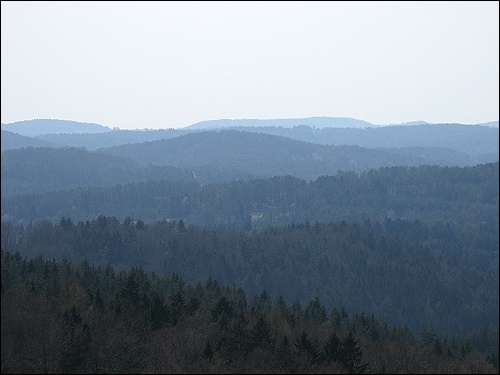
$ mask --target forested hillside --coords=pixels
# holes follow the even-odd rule
[[[166,165],[162,166],[142,165],[129,158],[88,152],[83,149],[67,148],[29,147],[27,148],[19,149],[2,152],[1,166],[2,180],[1,190],[2,198],[15,196],[23,194],[33,194],[65,190],[80,187],[113,186],[134,181],[157,181],[161,180],[178,181],[186,181],[195,180],[201,183],[232,181],[230,180],[255,178],[259,176],[232,170],[224,170],[215,166],[186,169]]]
[[[332,176],[323,176],[311,182],[288,176],[202,185],[196,181],[153,181],[98,188],[82,188],[39,195],[22,195],[2,200],[1,215],[15,222],[27,223],[32,220],[45,219],[56,221],[62,216],[80,220],[92,219],[99,215],[114,216],[122,220],[128,216],[146,221],[181,218],[188,224],[216,227],[223,225],[246,230],[264,228],[269,225],[293,223],[299,221],[337,221],[362,222],[368,219],[399,218],[424,221],[439,221],[460,224],[478,225],[482,223],[498,229],[499,203],[499,162],[467,167],[447,167],[431,166],[409,167],[388,167],[357,174],[353,172],[342,172]]]
[[[410,166],[442,164],[451,166],[473,164],[467,154],[450,151],[451,155],[455,154],[455,159],[436,157],[431,149],[420,153],[368,148],[356,146],[342,146],[320,145],[279,136],[232,130],[223,130],[194,133],[163,140],[105,148],[97,151],[106,154],[129,157],[145,165],[167,165],[186,168],[209,166],[218,166],[225,169],[235,169],[246,173],[270,177],[288,175],[308,180],[314,180],[321,175],[333,175],[340,171],[354,171],[359,172],[382,167],[403,165]]]
[[[9,132],[10,146],[2,145],[1,225],[2,373],[62,372],[211,373],[498,373],[499,321],[499,187],[498,128],[452,124],[431,124],[343,129],[307,126],[205,130],[120,131],[101,127],[102,134],[77,134],[77,122],[73,133],[25,137]],[[93,152],[81,147],[39,147],[41,140],[91,144]],[[97,150],[97,145],[116,145]]]
[[[167,140],[130,145],[93,152],[78,148],[63,148],[31,147],[2,151],[2,198],[23,194],[33,194],[70,189],[75,187],[108,186],[140,181],[177,180],[195,180],[201,184],[289,175],[310,181],[324,175],[334,175],[339,171],[351,171],[360,172],[387,166],[415,166],[427,164],[432,165],[462,166],[472,164],[467,153],[441,148],[421,148],[373,149],[354,146],[327,146],[292,140],[288,138],[247,132],[228,131],[224,132],[206,132],[177,137]]]
[[[20,121],[4,124],[3,122],[1,125],[2,130],[13,132],[25,136],[36,136],[41,134],[54,133],[103,133],[109,131],[111,128],[94,123],[90,123],[67,120],[53,119],[34,119],[30,120]]]
[[[374,127],[375,125],[366,121],[344,117],[318,117],[279,119],[225,119],[202,121],[189,126],[185,129],[216,129],[229,128],[252,127],[259,128],[266,127],[285,128],[287,129],[303,125],[315,128],[357,128]]]
[[[69,134],[65,133],[57,134],[42,134],[35,137],[35,139],[62,143],[68,146],[75,147],[84,147],[89,150],[96,150],[96,149],[128,144],[139,143],[164,139],[173,138],[197,131],[194,130],[180,129],[161,129],[139,130],[126,130],[114,129],[105,133],[75,133]]]
[[[356,145],[368,148],[399,149],[403,150],[407,148],[421,148],[420,154],[429,158],[427,164],[435,158],[433,150],[448,150],[448,152],[460,153],[462,159],[466,157],[466,164],[461,160],[456,160],[454,165],[460,165],[493,162],[498,161],[499,153],[499,126],[451,124],[433,124],[421,123],[409,125],[374,126],[361,128],[351,127],[320,127],[304,124],[291,127],[281,126],[266,126],[264,122],[248,120],[238,125],[224,128],[233,130],[276,135],[312,143],[326,145]],[[204,132],[208,129],[188,127],[183,129],[135,130],[125,130],[115,129],[102,133],[78,133],[72,132],[70,127],[66,132],[54,134],[39,134],[33,137],[38,141],[42,140],[72,147],[83,147],[90,150],[128,144],[148,142],[173,138],[191,133]],[[12,148],[27,147],[20,144],[9,144],[8,148],[2,142],[2,151]],[[440,158],[447,161],[453,161],[454,156],[441,152]],[[212,130],[221,130],[225,122],[215,121],[221,128]],[[227,126],[235,122],[227,121]]]
[[[289,304],[298,299],[301,303],[319,296],[327,308],[343,306],[350,312],[367,311],[379,318],[384,318],[391,324],[405,324],[416,334],[426,326],[443,335],[464,329],[467,333],[482,326],[498,326],[498,234],[486,227],[482,236],[461,243],[474,230],[457,227],[386,221],[369,225],[349,224],[342,222],[293,224],[280,228],[275,227],[249,234],[240,231],[219,229],[215,230],[186,225],[183,221],[161,221],[149,224],[128,219],[121,222],[112,217],[99,216],[96,220],[75,223],[63,217],[56,225],[42,220],[23,227],[4,222],[2,226],[2,244],[4,250],[32,258],[41,255],[47,258],[66,259],[76,262],[85,258],[90,264],[111,265],[123,270],[138,266],[158,274],[177,273],[190,282],[200,282],[212,278],[224,285],[236,285],[252,295],[265,288],[273,298],[281,294]],[[403,237],[391,233],[397,225],[404,227],[417,238],[406,233]],[[438,242],[445,243],[446,247],[435,246]],[[371,226],[382,228],[377,232]],[[419,231],[423,240],[418,239]]]
[[[353,128],[316,128],[309,126],[298,126],[291,129],[276,127],[238,127],[238,130],[245,131],[260,132],[284,136],[291,138],[318,144],[343,145],[357,145],[362,147],[375,148],[434,147],[451,149],[469,154],[472,160],[479,163],[498,161],[499,149],[499,128],[486,126],[475,125],[475,126],[459,124],[420,124],[404,126],[402,125],[394,126],[368,127],[359,129]],[[486,157],[495,158],[482,161]]]
[[[5,151],[23,148],[30,147],[50,147],[55,148],[64,147],[64,144],[59,144],[52,141],[48,141],[42,140],[32,137],[25,136],[15,133],[9,131],[1,130],[1,148],[2,152]]]
[[[480,353],[474,345],[488,334],[487,329],[472,335],[441,336],[426,327],[418,340],[405,326],[392,326],[363,312],[349,314],[342,308],[326,309],[317,296],[304,304],[297,302],[288,305],[281,296],[272,299],[264,289],[256,296],[249,296],[241,288],[224,286],[212,279],[197,283],[187,283],[177,274],[160,277],[137,266],[125,271],[116,271],[110,266],[92,266],[85,260],[75,265],[64,259],[60,262],[39,257],[30,260],[2,249],[1,317],[2,321],[1,349],[1,373],[417,373],[444,373],[491,374],[498,373],[498,351]]]

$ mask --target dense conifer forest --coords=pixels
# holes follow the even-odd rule
[[[343,308],[327,310],[317,296],[304,305],[298,302],[287,304],[281,295],[273,300],[265,290],[250,298],[241,288],[223,285],[211,278],[203,282],[187,283],[176,273],[166,276],[145,272],[141,266],[119,271],[110,266],[94,266],[84,260],[76,264],[63,259],[59,261],[44,259],[40,256],[28,260],[19,254],[2,250],[1,314],[2,312],[1,373],[454,373],[475,374],[498,373],[498,352],[485,354],[479,352],[471,342],[478,337],[461,335],[441,336],[426,328],[418,340],[406,326],[392,326],[364,312],[349,315]]]
[[[234,181],[209,184],[202,184],[195,180],[180,180],[181,173],[171,173],[171,180],[145,181],[110,186],[82,188],[39,194],[22,194],[2,199],[1,216],[15,222],[28,223],[34,220],[43,219],[58,221],[62,215],[75,221],[93,219],[100,215],[113,216],[123,221],[126,217],[148,221],[182,219],[188,224],[216,227],[222,225],[248,230],[272,225],[305,221],[337,221],[362,222],[368,219],[398,218],[425,221],[437,221],[459,224],[477,225],[481,223],[498,229],[499,163],[495,162],[468,167],[427,166],[411,167],[386,167],[359,173],[351,171],[339,172],[333,176],[321,176],[310,182],[291,176],[276,176],[272,178]],[[31,185],[38,186],[52,178],[40,173],[40,184],[35,182]]]
[[[306,126],[214,131],[113,132],[25,137],[9,135],[15,142],[2,152],[1,243],[2,373],[499,373],[499,173],[497,128],[429,124],[378,129],[317,129]],[[75,143],[100,141],[118,146],[90,152],[83,148],[68,148],[65,139]],[[34,147],[40,140],[60,143],[60,148]],[[368,149],[345,142],[354,140],[374,146]],[[124,145],[136,136],[149,142]]]

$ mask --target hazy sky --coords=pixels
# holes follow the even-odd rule
[[[49,2],[1,1],[1,123],[41,118],[72,120],[128,129],[184,127],[203,120],[252,118],[259,119],[292,118],[317,116],[350,117],[378,124],[402,123],[410,121],[478,123],[499,120],[499,2],[336,2],[189,2]]]

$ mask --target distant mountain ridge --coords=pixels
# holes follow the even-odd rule
[[[174,138],[189,134],[210,131],[231,130],[271,134],[312,143],[326,145],[353,145],[375,149],[388,148],[395,153],[399,147],[404,155],[425,156],[423,162],[436,162],[441,165],[449,165],[449,161],[457,161],[452,165],[466,165],[471,164],[464,159],[465,155],[455,155],[445,149],[468,153],[471,163],[484,163],[497,161],[499,154],[499,135],[498,121],[472,125],[447,123],[443,124],[434,124],[421,121],[409,122],[398,125],[373,125],[367,122],[349,118],[315,117],[300,119],[252,120],[217,120],[201,122],[185,128],[175,129],[163,129],[123,130],[116,128],[111,129],[102,125],[60,120],[32,120],[2,125],[2,138],[1,147],[2,151],[27,147],[73,147],[93,150],[129,144],[136,144]],[[27,136],[20,133],[38,135]]]
[[[48,147],[57,148],[64,147],[64,144],[60,144],[53,141],[44,140],[22,135],[2,129],[1,132],[1,148],[2,152],[4,151],[22,148],[29,147]]]
[[[377,126],[366,121],[344,117],[310,117],[308,118],[271,119],[226,119],[202,121],[186,127],[186,129],[212,129],[244,126],[264,127],[271,126],[289,128],[296,126],[306,125],[315,128],[324,128],[328,127],[339,128],[361,128]]]
[[[35,119],[1,124],[1,129],[26,136],[35,137],[43,136],[47,141],[46,137],[85,134],[118,133],[122,132],[133,133],[150,133],[147,138],[151,138],[154,133],[170,132],[175,131],[182,133],[203,130],[209,130],[231,128],[263,128],[292,129],[296,127],[309,127],[316,130],[321,129],[361,129],[401,126],[438,125],[448,125],[452,123],[435,124],[424,121],[412,121],[399,124],[381,124],[377,125],[363,120],[345,117],[319,117],[276,119],[223,119],[202,121],[182,128],[141,129],[129,130],[114,128],[94,123],[81,122],[69,120],[47,119]],[[454,124],[457,125],[472,125],[499,128],[499,120],[476,124]],[[129,133],[126,137],[131,138]],[[70,146],[78,146],[73,144]]]
[[[2,130],[5,130],[22,135],[32,137],[43,134],[74,133],[102,133],[112,130],[108,127],[94,123],[87,123],[68,120],[46,119],[32,119],[34,120],[29,120],[10,123],[5,124],[1,124]]]
[[[493,121],[489,122],[477,124],[476,125],[488,126],[489,127],[499,128],[499,121]]]
[[[1,173],[2,177],[1,192],[2,199],[23,194],[36,194],[82,187],[98,187],[118,185],[132,182],[165,180],[174,181],[195,181],[199,183],[217,183],[235,180],[242,180],[253,179],[262,177],[261,175],[244,173],[217,167],[184,169],[166,165],[158,166],[142,165],[130,158],[107,155],[78,148],[58,147],[27,147],[19,149],[13,149],[2,152],[1,163]]]
[[[323,175],[334,175],[339,170],[353,170],[358,172],[383,166],[408,165],[415,166],[424,164],[459,165],[474,165],[468,155],[455,150],[441,151],[436,159],[436,152],[429,149],[424,151],[402,149],[398,151],[370,148],[353,145],[334,146],[317,144],[276,135],[231,129],[195,132],[173,138],[148,142],[104,148],[95,151],[105,154],[128,157],[144,165],[167,165],[184,168],[208,166],[217,166],[221,168],[238,170],[250,174],[260,174],[265,176],[284,175],[291,175],[307,180]],[[444,152],[454,156],[442,161]]]

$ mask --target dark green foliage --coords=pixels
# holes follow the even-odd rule
[[[266,314],[271,310],[272,306],[272,302],[270,297],[267,291],[262,289],[259,295],[260,296],[256,296],[251,300],[250,305],[251,308],[255,313]]]
[[[259,347],[268,350],[274,349],[274,339],[272,335],[270,327],[263,315],[259,315],[257,321],[253,327],[249,332],[252,348]]]
[[[87,323],[83,323],[83,318],[74,305],[72,305],[71,309],[65,311],[63,315],[63,321],[65,335],[61,352],[61,370],[65,373],[78,373],[85,371],[90,349],[91,335],[89,327]]]
[[[216,348],[222,358],[231,363],[241,356],[245,357],[256,347],[247,328],[248,320],[244,314],[237,314],[230,318],[223,312],[219,320],[220,333],[218,337]]]
[[[349,331],[348,335],[344,339],[342,342],[341,351],[341,362],[350,374],[359,373],[364,373],[367,367],[368,367],[368,363],[362,363],[363,354],[355,337],[352,331]]]
[[[97,289],[95,294],[95,298],[94,300],[95,304],[98,309],[103,309],[104,305],[104,301],[102,297],[99,289]]]
[[[151,305],[149,314],[149,318],[151,321],[151,325],[153,330],[157,330],[163,327],[168,320],[167,309],[165,305],[163,300],[158,293],[153,292],[151,299]]]
[[[215,305],[211,312],[212,316],[215,321],[219,320],[223,314],[227,317],[230,318],[234,315],[234,310],[229,301],[225,296],[221,296]]]
[[[202,353],[203,357],[208,359],[212,364],[213,361],[215,352],[211,344],[210,345],[210,341],[207,341],[204,348],[203,349]]]
[[[180,318],[184,315],[186,308],[186,303],[185,296],[180,292],[176,292],[170,299],[170,303],[168,309],[169,313],[170,321],[173,325],[177,324]]]
[[[97,288],[104,305],[112,304],[118,313],[131,306],[145,305],[150,287],[141,276],[140,267],[161,274],[176,274],[178,287],[172,294],[161,294],[172,299],[179,291],[184,297],[184,302],[166,300],[168,322],[178,324],[179,309],[192,315],[210,297],[222,298],[222,290],[215,278],[226,284],[233,284],[242,289],[226,300],[226,307],[214,312],[214,320],[224,309],[228,319],[248,305],[256,313],[268,314],[273,308],[273,299],[280,295],[283,299],[281,307],[288,322],[294,326],[307,317],[322,323],[335,306],[343,306],[346,311],[369,311],[374,318],[383,318],[393,325],[406,326],[416,335],[425,323],[441,334],[449,334],[463,328],[468,332],[478,330],[473,342],[484,352],[495,347],[499,339],[479,332],[481,325],[498,324],[498,308],[498,233],[485,227],[480,233],[473,229],[436,222],[428,223],[389,219],[379,222],[356,223],[338,222],[306,224],[299,223],[284,227],[274,227],[249,234],[229,229],[211,230],[188,225],[183,232],[178,230],[178,222],[163,221],[146,224],[140,231],[129,218],[120,223],[116,218],[101,215],[91,221],[74,223],[64,216],[55,224],[45,221],[35,222],[26,227],[2,222],[2,248],[33,258],[25,267],[40,268],[51,277],[44,282],[33,277],[26,282],[35,293],[53,295],[61,293],[59,278],[64,276],[50,264],[44,265],[35,256],[40,253],[50,258],[80,262],[80,272],[87,274],[91,264],[119,267],[141,266],[120,279],[123,283],[111,298],[104,298],[103,286],[91,281],[85,286],[94,299]],[[180,275],[191,282],[207,282],[207,291],[189,296],[185,295]],[[375,339],[381,335],[368,316],[360,316],[363,330]],[[7,288],[17,277],[16,270],[4,269],[1,284]],[[342,328],[345,312],[335,311],[334,324]],[[242,290],[254,296],[248,302],[241,295]],[[414,243],[404,239],[414,236],[418,241]],[[110,269],[108,278],[116,277]]]
[[[64,344],[61,354],[61,373],[80,373],[85,371],[88,359],[87,359],[90,348],[91,335],[87,324],[74,333],[65,339]]]
[[[339,337],[336,332],[332,332],[323,346],[323,350],[322,352],[323,358],[328,365],[332,362],[341,362],[343,354],[342,353],[342,343]]]
[[[297,350],[306,354],[309,362],[313,364],[317,363],[321,357],[320,348],[317,339],[312,339],[308,338],[308,333],[302,330],[302,334],[296,339],[294,344]]]
[[[139,297],[140,287],[139,283],[135,279],[134,273],[130,272],[126,280],[124,287],[120,290],[120,295],[126,305],[131,305],[138,306],[140,301]]]
[[[200,300],[196,295],[192,295],[189,300],[187,306],[187,310],[189,315],[194,315],[201,305],[201,301]]]
[[[294,308],[295,313],[302,316],[300,322],[288,323],[284,316],[289,310],[281,298],[266,315],[256,310],[251,304],[239,306],[237,313],[231,303],[246,299],[240,288],[220,288],[213,280],[203,284],[187,284],[176,274],[161,278],[137,268],[127,271],[119,271],[82,262],[77,266],[67,262],[47,261],[40,257],[29,261],[15,254],[2,252],[2,279],[5,270],[9,270],[11,281],[2,293],[2,373],[117,373],[179,372],[207,372],[207,364],[221,372],[320,373],[360,373],[383,369],[387,372],[404,373],[412,370],[410,362],[415,356],[425,363],[429,372],[454,371],[474,368],[479,373],[497,373],[497,349],[481,356],[466,338],[443,338],[429,331],[431,350],[426,351],[424,340],[420,343],[400,335],[392,335],[388,325],[362,313],[351,317],[343,310],[333,312],[322,323],[312,315],[304,316],[298,303]],[[44,287],[51,278],[48,268],[58,274],[58,294],[44,294]],[[116,314],[112,305],[95,308],[98,293],[104,302],[118,298],[123,302],[121,313]],[[168,294],[168,309],[177,305],[178,325],[167,324],[169,314],[161,296]],[[186,302],[194,296],[203,296],[195,316],[190,315]],[[372,340],[368,327],[374,326],[379,334],[378,340]],[[405,348],[394,358],[387,354],[396,346]],[[341,326],[324,333],[324,327],[333,327],[337,315]],[[37,280],[39,288],[32,289],[26,280]],[[89,293],[89,285],[100,285],[95,294]],[[307,306],[323,306],[316,297]],[[257,300],[267,299],[263,290]],[[366,357],[373,358],[374,364],[366,362]],[[482,329],[487,337],[490,333],[487,327]],[[181,370],[173,364],[183,364]],[[131,301],[127,308],[124,300]]]
[[[305,310],[304,313],[305,318],[308,319],[312,320],[318,323],[321,323],[327,320],[327,313],[325,308],[321,303],[318,297],[315,297],[308,305]]]

